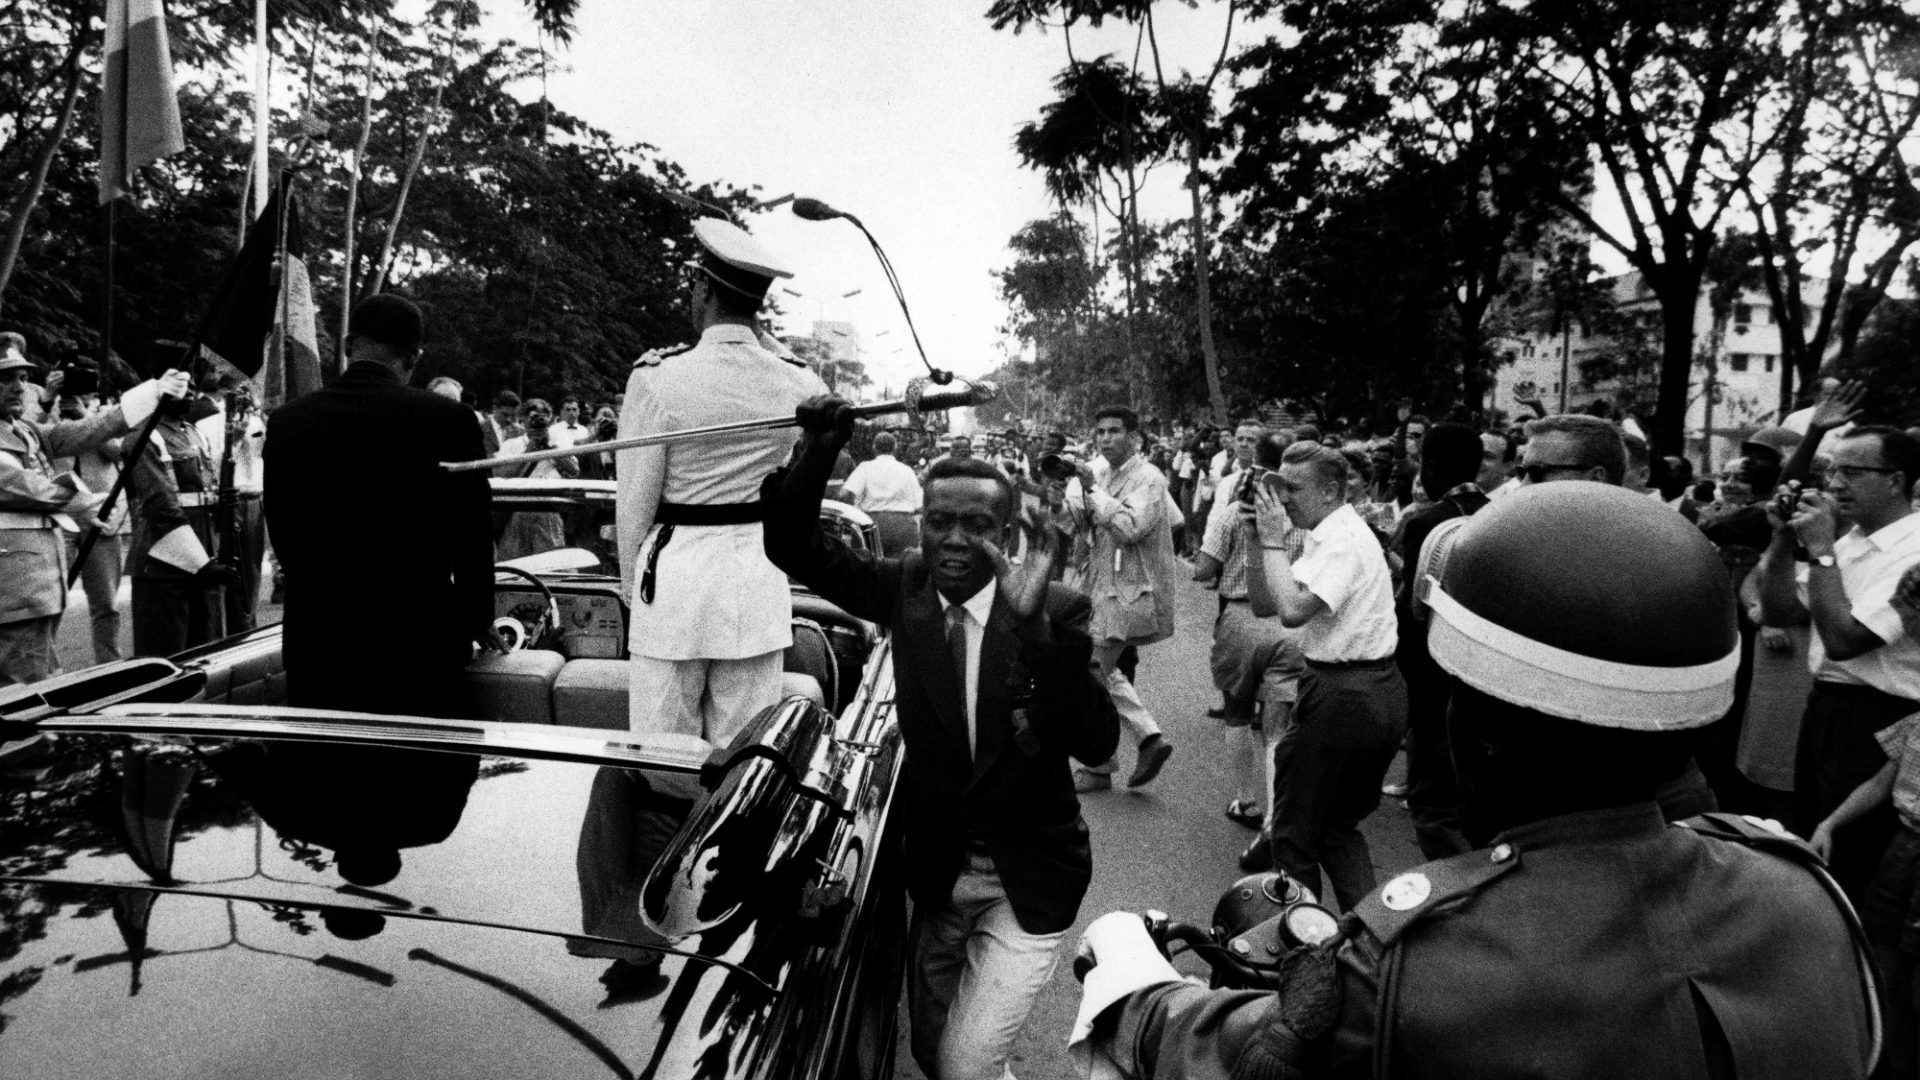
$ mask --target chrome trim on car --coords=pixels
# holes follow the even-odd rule
[[[136,703],[109,706],[92,713],[58,716],[40,723],[41,730],[138,734],[160,732],[189,736],[256,736],[505,752],[598,764],[644,765],[697,773],[707,761],[711,748],[701,739],[666,734],[643,736],[585,728],[555,727],[498,722],[453,720],[276,706],[239,706],[192,703],[161,705]]]

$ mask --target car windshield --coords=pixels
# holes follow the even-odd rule
[[[572,567],[573,572],[619,576],[615,511],[616,482],[611,480],[493,478],[492,483],[493,532],[496,563],[572,549],[588,552],[595,560],[591,565]],[[851,547],[871,549],[870,520],[850,506],[828,500],[823,506],[822,527]]]
[[[618,576],[615,518],[616,482],[608,480],[554,480],[494,478],[492,482],[492,524],[496,563],[568,549],[584,550],[594,557],[594,564],[580,571]]]

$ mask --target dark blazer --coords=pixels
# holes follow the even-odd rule
[[[909,892],[919,904],[944,904],[964,866],[969,844],[985,845],[1002,880],[1011,907],[1022,929],[1037,934],[1061,932],[1072,926],[1091,877],[1089,836],[1073,786],[1069,759],[1106,761],[1118,742],[1118,718],[1103,687],[1090,675],[1091,643],[1085,632],[1092,608],[1086,596],[1059,584],[1048,587],[1045,626],[1021,625],[997,596],[982,637],[976,710],[976,752],[969,758],[963,691],[947,651],[943,608],[918,551],[897,559],[851,549],[818,529],[819,503],[833,463],[832,457],[804,451],[791,470],[774,472],[763,486],[765,549],[771,561],[803,585],[857,617],[885,625],[893,634],[896,711],[906,750],[901,790]],[[1025,735],[1014,731],[1014,694],[1032,685]]]
[[[493,618],[490,495],[485,472],[447,473],[437,463],[484,457],[480,430],[472,412],[453,400],[403,385],[398,375],[380,364],[356,362],[333,384],[282,406],[269,417],[264,457],[264,509],[271,540],[287,578],[283,648],[291,704],[447,716],[464,711],[456,691],[474,639]]]

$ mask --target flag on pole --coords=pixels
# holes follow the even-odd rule
[[[297,200],[288,204],[287,226],[273,331],[268,342],[264,368],[257,379],[261,407],[270,410],[321,386],[316,327],[317,322],[310,278],[304,258],[304,234]]]
[[[249,234],[225,286],[205,315],[203,344],[224,362],[257,384],[263,406],[270,408],[320,386],[311,286],[304,261],[304,234],[298,201],[288,199],[284,184],[273,191],[265,210]],[[285,274],[276,274],[285,221]]]
[[[163,0],[106,0],[105,65],[100,113],[102,120],[102,154],[99,178],[100,201],[104,204],[127,192],[132,171],[185,148],[172,74]]]

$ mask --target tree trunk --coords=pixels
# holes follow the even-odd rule
[[[335,344],[337,369],[344,371],[348,364],[346,351],[350,313],[353,306],[355,267],[355,244],[357,237],[357,207],[360,185],[364,171],[364,160],[371,129],[371,97],[376,59],[380,42],[380,30],[376,21],[370,40],[362,102],[362,110],[345,206],[341,295],[341,307]]]
[[[434,102],[422,120],[422,127],[402,178],[393,212],[388,223],[380,252],[376,260],[373,274],[362,293],[362,299],[378,293],[382,288],[391,269],[398,229],[403,216],[410,188],[423,160],[435,118],[439,112],[444,93],[445,81],[436,87]]]
[[[1685,283],[1674,279],[1688,276],[1682,268],[1662,267],[1664,280],[1654,289],[1662,305],[1663,337],[1657,409],[1650,433],[1651,453],[1655,456],[1676,455],[1685,456],[1686,418],[1694,357],[1693,344],[1693,325],[1698,289],[1697,278]]]
[[[65,138],[75,113],[82,77],[79,60],[86,37],[83,33],[76,41],[67,58],[67,82],[60,113],[52,130],[37,154],[28,184],[20,195],[10,219],[4,249],[0,251],[0,300],[4,300],[23,242],[29,219],[43,191],[52,162]]]
[[[1202,178],[1198,148],[1189,141],[1189,184],[1192,207],[1192,239],[1199,335],[1212,419],[1217,425],[1227,422],[1228,414],[1216,345],[1213,333],[1210,282],[1210,253],[1204,215],[1204,204],[1201,192]]]

